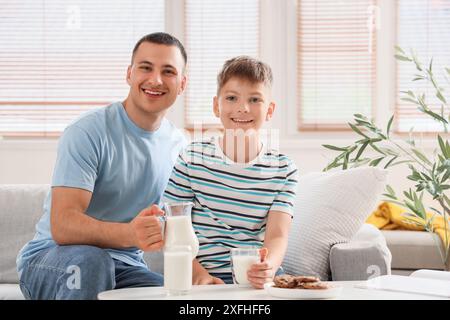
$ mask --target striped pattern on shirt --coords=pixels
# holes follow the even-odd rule
[[[281,211],[293,216],[293,206],[298,173],[295,164],[286,156],[272,150],[263,150],[255,160],[247,164],[236,164],[227,159],[214,138],[206,141],[191,143],[178,157],[164,195],[164,202],[192,201],[194,205],[192,212],[192,218],[193,226],[200,244],[197,259],[209,273],[230,273],[230,249],[237,247],[262,247],[266,228],[266,224],[269,211]]]

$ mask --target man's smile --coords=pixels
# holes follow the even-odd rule
[[[142,91],[148,96],[153,98],[157,98],[162,96],[166,94],[166,92],[164,91],[159,90],[151,89],[142,88]]]

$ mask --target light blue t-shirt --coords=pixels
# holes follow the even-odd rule
[[[159,204],[161,200],[177,156],[186,143],[184,135],[165,118],[162,122],[160,128],[152,132],[146,131],[137,126],[128,116],[122,104],[118,102],[109,106],[87,113],[66,128],[58,143],[58,152],[52,179],[52,187],[61,186],[79,188],[92,192],[92,197],[85,214],[102,221],[121,222],[129,222],[143,209],[154,203]],[[50,224],[51,192],[49,192],[44,203],[44,214],[36,226],[36,233],[33,239],[24,246],[17,257],[17,267],[20,275],[24,262],[39,251],[56,245],[52,238]],[[142,251],[135,248],[107,250],[111,256],[130,265],[145,266]]]

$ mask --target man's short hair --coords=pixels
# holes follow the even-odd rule
[[[225,84],[230,78],[235,77],[247,80],[253,83],[263,83],[267,86],[272,87],[273,78],[271,69],[269,65],[261,61],[248,56],[238,56],[233,58],[226,61],[223,66],[217,77],[217,95],[219,95],[220,91]]]
[[[187,61],[187,55],[184,47],[180,41],[175,37],[167,33],[161,32],[155,32],[157,33],[152,33],[144,36],[137,42],[132,52],[132,62],[133,64],[135,54],[139,47],[143,42],[147,42],[152,43],[165,45],[170,46],[176,46],[180,51],[183,57],[185,65],[186,65]]]

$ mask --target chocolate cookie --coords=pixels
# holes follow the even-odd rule
[[[312,276],[294,276],[295,279],[298,284],[301,283],[318,282],[320,282],[320,279],[316,277]]]
[[[294,276],[289,275],[282,275],[274,277],[274,281],[275,287],[282,288],[295,288],[297,283]]]
[[[299,288],[306,289],[328,289],[329,287],[330,286],[326,283],[322,282],[302,282],[304,283],[300,283]]]

